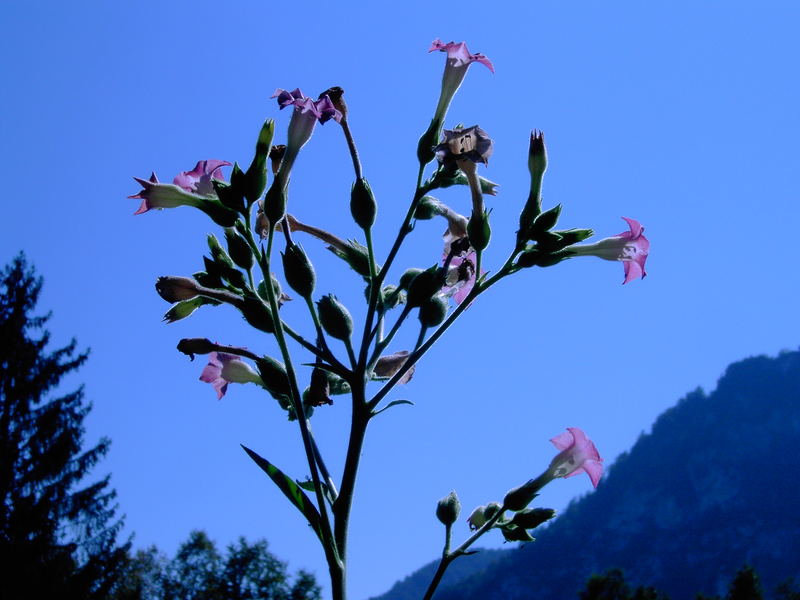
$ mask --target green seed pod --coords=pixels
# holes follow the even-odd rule
[[[279,180],[275,179],[266,194],[264,201],[264,213],[269,222],[274,224],[279,222],[285,216],[287,200],[285,190],[281,186]]]
[[[439,268],[437,264],[418,274],[411,282],[408,289],[407,302],[407,307],[419,307],[440,290],[444,282],[444,276],[443,269]]]
[[[320,299],[317,304],[318,308],[320,321],[324,330],[332,337],[342,340],[349,340],[353,330],[353,322],[350,314],[342,303],[332,294],[328,294]]]
[[[282,255],[282,259],[286,280],[291,289],[304,298],[310,298],[313,293],[315,286],[315,272],[313,266],[302,248],[296,244],[291,244],[286,247],[286,251]]]
[[[426,195],[421,198],[415,211],[414,218],[421,220],[429,220],[440,213],[440,204],[436,198]]]
[[[467,229],[470,245],[475,249],[481,251],[485,249],[489,244],[491,234],[491,230],[488,219],[489,213],[486,211],[477,215],[473,213],[468,223]]]
[[[277,399],[284,399],[288,402],[291,397],[291,389],[290,384],[285,366],[280,362],[268,356],[262,356],[256,360],[256,366],[261,377],[264,383],[264,387]]]
[[[424,271],[418,268],[410,268],[404,272],[399,281],[398,289],[403,290],[407,290],[409,287],[413,279],[418,275]]]
[[[354,182],[351,192],[351,200],[350,205],[351,213],[355,222],[363,229],[369,229],[374,224],[377,211],[377,205],[370,187],[366,179],[362,178]]]
[[[448,303],[446,299],[439,295],[435,295],[420,306],[419,315],[419,320],[424,327],[435,327],[442,323],[446,316],[448,309]]]
[[[225,228],[225,236],[229,254],[236,265],[246,270],[250,269],[253,265],[253,254],[249,245],[245,239],[233,228]]]
[[[255,296],[249,295],[242,302],[241,310],[246,321],[252,326],[262,331],[269,333],[274,333],[274,325],[271,312],[261,299]]]

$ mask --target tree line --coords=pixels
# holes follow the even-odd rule
[[[88,359],[88,351],[79,349],[76,340],[52,350],[50,334],[46,327],[51,313],[36,314],[43,281],[20,253],[0,274],[0,600],[319,600],[321,591],[312,575],[302,570],[292,577],[286,565],[269,552],[264,539],[250,543],[242,538],[221,552],[203,531],[193,531],[171,559],[154,547],[133,552],[131,539],[122,539],[123,520],[118,514],[117,496],[108,477],[87,483],[87,476],[109,451],[110,441],[105,437],[89,448],[84,445],[85,420],[91,409],[82,387],[64,393],[59,387],[65,376],[78,370]]]

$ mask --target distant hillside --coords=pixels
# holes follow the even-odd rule
[[[615,566],[623,569],[629,582],[656,586],[675,599],[691,599],[698,593],[722,593],[736,571],[746,562],[755,567],[768,591],[789,576],[800,576],[800,352],[784,352],[775,358],[755,357],[730,365],[713,393],[692,392],[658,418],[650,434],[642,435],[631,450],[618,458],[596,491],[571,504],[551,526],[537,535],[538,541],[515,549],[462,558],[453,563],[462,570],[448,574],[435,600],[574,600],[589,576]],[[376,600],[420,600],[433,569],[432,563],[404,580]]]

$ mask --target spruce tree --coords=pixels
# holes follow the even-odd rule
[[[0,582],[4,598],[17,600],[66,599],[98,599],[107,597],[125,563],[128,544],[119,545],[117,538],[123,523],[116,516],[115,491],[110,488],[108,477],[88,484],[83,480],[107,453],[110,441],[103,439],[88,449],[83,448],[84,421],[92,406],[85,401],[82,387],[66,393],[58,388],[62,379],[79,368],[87,360],[88,352],[78,351],[76,341],[55,350],[49,349],[51,335],[45,328],[51,314],[34,315],[43,282],[27,264],[23,255],[19,255],[0,272]]]

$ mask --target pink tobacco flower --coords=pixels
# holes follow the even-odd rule
[[[215,159],[199,160],[193,170],[179,173],[173,180],[173,184],[183,189],[188,192],[203,196],[216,196],[211,180],[216,179],[220,181],[224,181],[224,175],[222,174],[221,167],[230,165],[230,162]]]
[[[211,352],[209,356],[209,362],[201,373],[200,380],[211,384],[217,392],[218,399],[222,399],[226,392],[229,383],[256,383],[263,386],[263,382],[260,376],[248,365],[235,355],[219,352]]]
[[[639,222],[633,219],[622,217],[627,223],[630,231],[623,232],[614,236],[603,239],[593,244],[571,246],[566,249],[576,255],[587,255],[596,256],[605,260],[622,261],[625,275],[623,285],[637,278],[646,276],[645,263],[649,252],[650,242],[643,234],[644,228]]]
[[[475,251],[470,248],[469,252],[462,256],[455,256],[451,259],[448,271],[445,278],[445,284],[441,289],[441,293],[447,297],[452,297],[457,304],[461,304],[470,293],[476,282],[476,265],[477,255]]]
[[[326,95],[318,100],[305,96],[299,88],[289,91],[278,88],[271,98],[276,98],[281,110],[290,106],[294,107],[288,130],[286,150],[276,177],[284,188],[288,182],[289,173],[300,150],[310,139],[316,122],[324,123],[331,119],[340,122],[343,114],[335,108],[330,98]]]
[[[603,460],[600,456],[593,442],[587,438],[584,432],[580,428],[569,427],[567,431],[558,435],[550,440],[560,452],[551,462],[548,471],[551,477],[571,477],[586,472],[591,480],[594,487],[598,485],[603,469],[602,464]]]
[[[172,184],[160,183],[154,172],[148,180],[133,177],[144,188],[138,193],[128,198],[142,199],[141,207],[133,214],[141,214],[152,209],[172,208],[185,205],[198,207],[202,205],[203,197],[216,197],[216,193],[211,182],[212,178],[222,181],[224,177],[221,171],[221,167],[231,165],[226,161],[211,159],[198,162],[192,171],[182,172],[175,177]]]
[[[456,43],[452,42],[446,44],[436,38],[427,52],[440,51],[447,53],[447,59],[442,81],[441,93],[434,117],[434,121],[441,127],[453,96],[462,82],[471,63],[476,62],[484,65],[494,74],[494,69],[490,60],[481,53],[472,54],[468,50],[465,42]]]
[[[493,150],[493,142],[486,132],[476,125],[468,128],[459,128],[452,130],[443,130],[445,140],[435,148],[437,159],[444,164],[455,162],[466,159],[476,162],[487,164]]]
[[[136,194],[129,196],[129,198],[142,200],[141,205],[134,214],[136,215],[141,214],[153,209],[157,209],[172,208],[185,205],[192,206],[199,206],[203,199],[199,197],[187,192],[177,185],[160,183],[153,172],[150,178],[146,180],[134,177],[135,180],[144,188]]]
[[[477,62],[484,65],[494,74],[494,68],[490,60],[484,55],[480,53],[473,54],[469,52],[465,42],[456,43],[454,42],[444,43],[438,38],[433,41],[428,52],[439,51],[446,52],[448,56],[448,65],[452,64],[453,67],[466,67],[473,62]]]

